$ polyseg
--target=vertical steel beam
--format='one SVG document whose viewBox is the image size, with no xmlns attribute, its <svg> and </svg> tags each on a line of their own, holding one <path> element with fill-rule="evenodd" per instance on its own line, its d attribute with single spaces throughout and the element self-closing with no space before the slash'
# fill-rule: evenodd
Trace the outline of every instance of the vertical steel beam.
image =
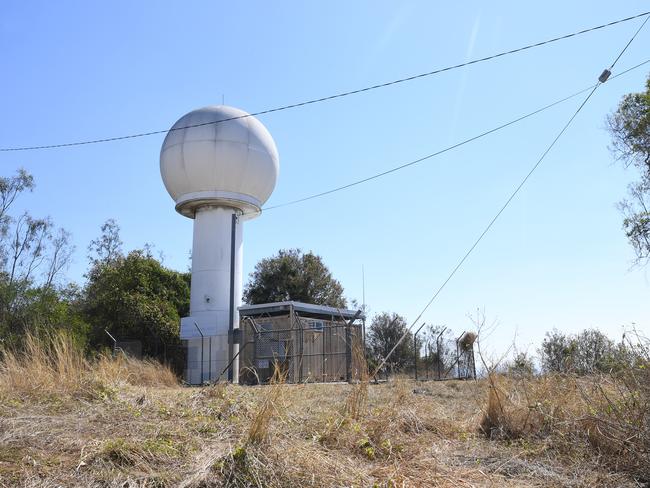
<svg viewBox="0 0 650 488">
<path fill-rule="evenodd" d="M 228 347 L 229 354 L 228 358 L 230 363 L 230 367 L 228 370 L 228 381 L 233 382 L 233 366 L 232 366 L 234 350 L 234 339 L 233 335 L 234 325 L 234 316 L 235 270 L 235 256 L 236 234 L 237 215 L 233 212 L 231 219 L 231 241 L 230 264 L 230 286 L 229 309 Z"/>
<path fill-rule="evenodd" d="M 345 321 L 345 336 L 346 348 L 345 352 L 346 354 L 346 380 L 349 384 L 352 380 L 352 342 L 351 325 Z"/>
</svg>

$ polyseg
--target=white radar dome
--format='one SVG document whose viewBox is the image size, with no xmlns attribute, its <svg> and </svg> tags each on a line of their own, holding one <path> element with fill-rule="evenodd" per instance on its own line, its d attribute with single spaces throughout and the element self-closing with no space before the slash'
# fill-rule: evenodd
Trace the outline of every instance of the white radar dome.
<svg viewBox="0 0 650 488">
<path fill-rule="evenodd" d="M 270 196 L 275 186 L 279 171 L 279 159 L 277 149 L 271 135 L 260 121 L 241 110 L 226 106 L 210 106 L 190 112 L 179 119 L 165 136 L 160 155 L 160 170 L 165 187 L 176 203 L 176 211 L 193 219 L 196 208 L 209 204 L 224 205 L 241 209 L 247 217 L 258 215 L 262 206 Z"/>
</svg>

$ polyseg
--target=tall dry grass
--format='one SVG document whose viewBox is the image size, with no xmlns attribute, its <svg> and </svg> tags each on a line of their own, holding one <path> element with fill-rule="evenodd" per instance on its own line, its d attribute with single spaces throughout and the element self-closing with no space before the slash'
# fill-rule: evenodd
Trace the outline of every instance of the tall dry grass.
<svg viewBox="0 0 650 488">
<path fill-rule="evenodd" d="M 178 379 L 171 369 L 155 360 L 147 359 L 141 360 L 128 357 L 123 354 L 119 354 L 115 357 L 104 354 L 99 356 L 95 362 L 91 364 L 91 369 L 98 378 L 107 383 L 116 384 L 128 384 L 134 386 L 145 386 L 174 387 L 179 385 Z"/>
<path fill-rule="evenodd" d="M 270 426 L 272 418 L 281 408 L 283 390 L 286 380 L 287 372 L 282 370 L 278 363 L 274 364 L 274 372 L 263 398 L 251 420 L 246 439 L 247 443 L 258 444 L 263 443 L 268 440 L 270 431 Z"/>
<path fill-rule="evenodd" d="M 352 349 L 353 355 L 353 364 L 357 366 L 358 370 L 358 381 L 353 386 L 346 399 L 345 408 L 345 412 L 352 420 L 358 420 L 366 413 L 368 397 L 368 391 L 369 375 L 367 363 L 362 345 L 355 343 Z"/>
<path fill-rule="evenodd" d="M 2 358 L 0 362 L 0 391 L 17 395 L 38 396 L 53 394 L 60 394 L 67 395 L 92 392 L 95 388 L 94 379 L 87 374 L 90 366 L 84 354 L 69 336 L 61 333 L 45 338 L 41 338 L 31 335 L 26 336 L 21 349 L 10 349 L 2 351 Z"/>
<path fill-rule="evenodd" d="M 82 348 L 67 333 L 58 333 L 47 336 L 27 335 L 20 349 L 3 349 L 0 355 L 0 394 L 6 396 L 46 397 L 61 396 L 87 397 L 92 398 L 104 396 L 114 387 L 123 384 L 138 386 L 174 386 L 179 383 L 169 368 L 153 361 L 131 359 L 122 355 L 115 358 L 103 354 L 94 359 L 89 359 Z"/>
<path fill-rule="evenodd" d="M 650 482 L 650 363 L 646 362 L 631 366 L 616 374 L 608 374 L 586 377 L 571 375 L 550 375 L 534 378 L 517 378 L 492 374 L 489 379 L 488 399 L 481 425 L 482 431 L 492 439 L 518 439 L 533 438 L 550 440 L 555 448 L 564 455 L 578 454 L 582 451 L 593 454 L 606 466 L 618 472 L 628 472 L 640 482 Z"/>
</svg>

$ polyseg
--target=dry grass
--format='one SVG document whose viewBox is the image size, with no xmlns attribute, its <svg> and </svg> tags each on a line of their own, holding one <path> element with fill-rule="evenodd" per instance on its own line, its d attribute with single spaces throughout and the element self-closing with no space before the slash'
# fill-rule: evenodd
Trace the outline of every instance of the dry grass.
<svg viewBox="0 0 650 488">
<path fill-rule="evenodd" d="M 361 365 L 358 374 L 358 382 L 352 388 L 346 400 L 345 409 L 345 413 L 350 416 L 353 420 L 358 420 L 366 411 L 368 396 L 368 392 L 369 374 L 363 349 L 358 345 L 353 346 L 354 364 Z"/>
<path fill-rule="evenodd" d="M 130 358 L 120 354 L 114 358 L 107 355 L 101 355 L 96 362 L 92 365 L 91 372 L 103 382 L 111 384 L 127 384 L 135 386 L 144 386 L 171 387 L 178 386 L 178 379 L 174 373 L 167 367 L 154 360 L 139 360 Z"/>
<path fill-rule="evenodd" d="M 31 396 L 35 396 L 59 394 L 69 395 L 78 394 L 90 394 L 94 389 L 95 378 L 86 374 L 89 368 L 89 364 L 83 353 L 74 343 L 71 338 L 63 334 L 58 334 L 45 340 L 32 336 L 27 336 L 24 343 L 24 348 L 18 351 L 14 350 L 4 350 L 0 364 L 0 387 L 3 393 L 21 394 Z"/>
<path fill-rule="evenodd" d="M 639 482 L 645 483 L 650 482 L 650 371 L 645 366 L 631 368 L 619 374 L 587 377 L 577 377 L 569 375 L 554 375 L 526 379 L 492 375 L 489 381 L 488 399 L 481 425 L 482 430 L 492 439 L 526 439 L 547 440 L 553 444 L 557 454 L 569 457 L 596 456 L 601 464 L 617 472 L 628 472 Z"/>
<path fill-rule="evenodd" d="M 250 423 L 247 436 L 247 443 L 258 444 L 267 441 L 269 436 L 269 429 L 272 417 L 277 413 L 279 408 L 282 408 L 282 396 L 286 378 L 286 373 L 284 373 L 276 362 L 273 375 L 268 386 L 265 390 L 262 400 Z"/>
<path fill-rule="evenodd" d="M 179 387 L 166 369 L 152 363 L 102 357 L 90 362 L 63 339 L 48 346 L 34 344 L 24 354 L 6 353 L 0 367 L 0 487 L 200 487 L 375 486 L 379 487 L 534 486 L 635 486 L 631 472 L 586 455 L 578 458 L 570 448 L 574 438 L 548 437 L 582 412 L 577 406 L 596 393 L 567 378 L 532 381 L 526 391 L 502 378 L 493 378 L 493 392 L 488 393 L 488 381 L 419 383 L 404 378 L 374 385 L 365 379 L 357 384 L 283 384 L 281 376 L 269 387 L 243 387 L 221 384 L 198 388 Z M 564 399 L 537 405 L 535 397 L 552 394 Z M 584 441 L 590 450 L 594 427 L 585 427 Z M 610 399 L 633 399 L 614 395 L 614 388 L 601 384 Z M 604 424 L 598 424 L 598 435 L 613 436 Z M 482 427 L 493 434 L 491 440 L 480 434 Z M 583 414 L 584 427 L 593 418 Z"/>
<path fill-rule="evenodd" d="M 547 434 L 553 431 L 557 425 L 565 423 L 571 418 L 575 418 L 582 412 L 577 378 L 568 376 L 547 376 L 539 378 L 516 378 L 491 374 L 488 381 L 488 397 L 484 416 L 481 422 L 481 429 L 492 439 L 517 439 L 528 435 Z"/>
<path fill-rule="evenodd" d="M 115 388 L 123 384 L 138 386 L 178 386 L 178 380 L 170 370 L 156 362 L 147 360 L 142 361 L 119 356 L 115 358 L 103 355 L 94 360 L 89 360 L 82 349 L 66 333 L 58 333 L 48 337 L 27 336 L 21 350 L 2 350 L 0 364 L 0 394 L 16 397 L 24 396 L 32 398 L 77 397 L 90 399 L 107 395 Z"/>
</svg>

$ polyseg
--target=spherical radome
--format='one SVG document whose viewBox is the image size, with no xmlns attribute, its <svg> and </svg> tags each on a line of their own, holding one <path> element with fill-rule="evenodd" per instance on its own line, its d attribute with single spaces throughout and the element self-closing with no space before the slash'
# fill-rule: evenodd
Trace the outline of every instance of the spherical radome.
<svg viewBox="0 0 650 488">
<path fill-rule="evenodd" d="M 160 170 L 165 187 L 176 203 L 176 209 L 185 216 L 193 217 L 196 207 L 207 204 L 220 204 L 239 208 L 247 214 L 257 214 L 274 189 L 279 171 L 279 159 L 276 146 L 269 132 L 260 121 L 241 110 L 226 106 L 210 106 L 190 112 L 179 119 L 165 136 L 160 155 Z"/>
</svg>

